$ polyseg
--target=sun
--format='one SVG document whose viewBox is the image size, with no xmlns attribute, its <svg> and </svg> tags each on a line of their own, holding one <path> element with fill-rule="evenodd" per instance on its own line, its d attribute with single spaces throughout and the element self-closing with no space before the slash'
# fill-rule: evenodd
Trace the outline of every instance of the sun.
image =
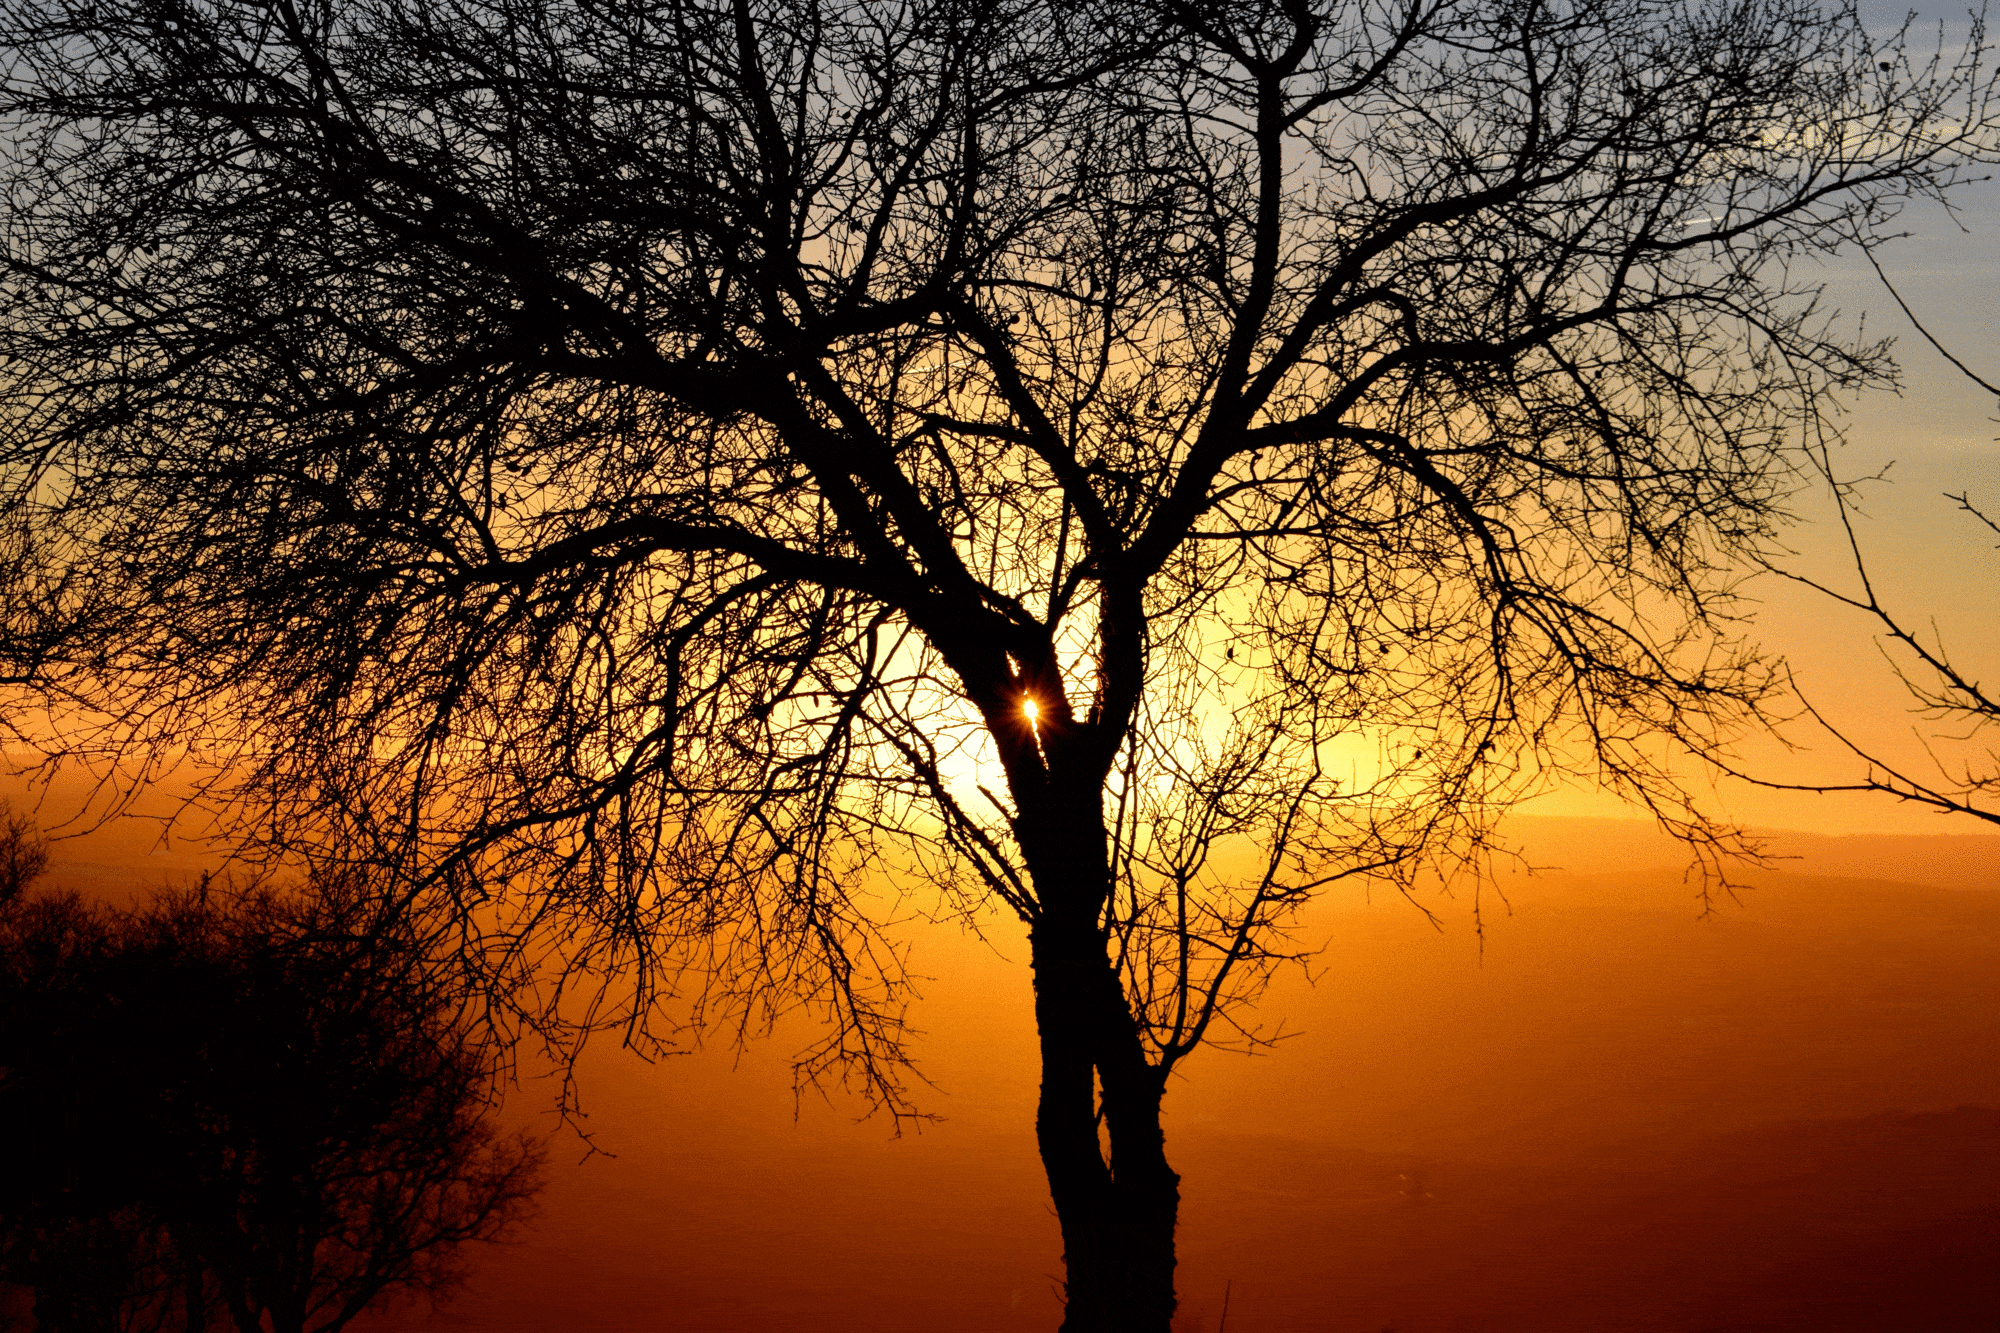
<svg viewBox="0 0 2000 1333">
<path fill-rule="evenodd" d="M 1039 716 L 1039 706 L 1033 698 L 1025 698 L 1022 703 L 1022 710 L 1023 714 L 1031 724 L 1035 723 Z"/>
</svg>

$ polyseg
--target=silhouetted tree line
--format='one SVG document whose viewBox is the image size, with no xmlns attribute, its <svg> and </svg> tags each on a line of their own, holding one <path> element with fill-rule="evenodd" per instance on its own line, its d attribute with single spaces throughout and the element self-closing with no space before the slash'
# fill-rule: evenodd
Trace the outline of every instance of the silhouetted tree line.
<svg viewBox="0 0 2000 1333">
<path fill-rule="evenodd" d="M 329 1333 L 395 1293 L 444 1293 L 461 1278 L 466 1243 L 499 1239 L 522 1218 L 538 1186 L 539 1148 L 527 1135 L 500 1136 L 488 1116 L 495 1050 L 481 1033 L 458 1020 L 456 997 L 411 928 L 383 923 L 370 907 L 365 874 L 322 875 L 294 892 L 208 880 L 119 911 L 68 893 L 26 892 L 44 858 L 23 824 L 9 819 L 0 840 L 0 1145 L 0 1280 L 25 1290 L 39 1333 L 136 1333 L 212 1329 Z"/>
</svg>

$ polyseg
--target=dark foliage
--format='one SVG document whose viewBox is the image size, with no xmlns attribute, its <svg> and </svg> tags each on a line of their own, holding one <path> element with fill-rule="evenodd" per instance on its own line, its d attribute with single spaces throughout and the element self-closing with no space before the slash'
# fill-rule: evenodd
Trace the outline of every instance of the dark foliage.
<svg viewBox="0 0 2000 1333">
<path fill-rule="evenodd" d="M 309 896 L 205 887 L 123 914 L 94 909 L 70 894 L 27 897 L 0 917 L 0 1138 L 8 1161 L 0 1194 L 1 1278 L 33 1290 L 38 1327 L 48 1333 L 223 1327 L 279 1333 L 329 1333 L 396 1292 L 446 1294 L 460 1274 L 467 1242 L 496 1240 L 520 1219 L 537 1186 L 538 1150 L 525 1138 L 497 1138 L 489 1125 L 490 1051 L 453 1020 L 453 1002 L 411 942 L 377 930 L 353 884 L 320 882 Z"/>
</svg>

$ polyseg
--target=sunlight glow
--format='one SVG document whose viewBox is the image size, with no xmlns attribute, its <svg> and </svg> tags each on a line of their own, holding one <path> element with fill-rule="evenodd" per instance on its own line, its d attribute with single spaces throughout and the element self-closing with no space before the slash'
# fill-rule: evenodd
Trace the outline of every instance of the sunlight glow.
<svg viewBox="0 0 2000 1333">
<path fill-rule="evenodd" d="M 1038 720 L 1039 712 L 1038 704 L 1031 698 L 1024 698 L 1022 705 L 1022 712 L 1031 724 Z"/>
</svg>

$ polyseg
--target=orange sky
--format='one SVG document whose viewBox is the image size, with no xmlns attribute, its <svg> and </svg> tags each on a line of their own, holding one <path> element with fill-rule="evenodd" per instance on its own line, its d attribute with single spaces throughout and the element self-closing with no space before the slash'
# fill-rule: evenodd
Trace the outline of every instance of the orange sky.
<svg viewBox="0 0 2000 1333">
<path fill-rule="evenodd" d="M 2000 411 L 1986 393 L 1955 370 L 1915 330 L 1864 263 L 1843 263 L 1824 269 L 1828 306 L 1850 315 L 1865 311 L 1870 334 L 1895 337 L 1906 380 L 1902 396 L 1876 395 L 1854 402 L 1838 464 L 1851 478 L 1888 470 L 1888 480 L 1868 487 L 1857 529 L 1878 590 L 1909 629 L 1934 629 L 1954 661 L 1979 680 L 2000 662 L 2000 553 L 1993 537 L 1943 495 L 1963 493 L 1996 518 L 2000 510 Z M 1921 762 L 1916 735 L 1937 739 L 1962 728 L 1926 726 L 1874 643 L 1879 625 L 1813 592 L 1771 577 L 1749 585 L 1759 604 L 1754 637 L 1791 663 L 1807 696 L 1859 739 L 1896 758 Z M 2000 290 L 2000 184 L 1988 181 L 1962 194 L 1956 219 L 1933 206 L 1911 206 L 1902 222 L 1910 236 L 1882 253 L 1884 267 L 1929 330 L 1988 381 L 2000 381 L 2000 322 L 1992 318 L 1993 293 Z M 1748 824 L 1825 832 L 1965 833 L 1982 826 L 1870 796 L 1816 796 L 1763 792 L 1724 779 L 1715 787 L 1715 807 Z M 1761 772 L 1795 781 L 1851 781 L 1857 765 L 1815 729 L 1800 725 L 1787 733 L 1800 750 L 1754 741 L 1743 750 Z M 1793 540 L 1796 571 L 1852 591 L 1851 559 L 1827 504 L 1808 495 Z M 1552 814 L 1620 815 L 1618 803 L 1594 792 L 1572 791 L 1548 797 L 1534 808 Z"/>
<path fill-rule="evenodd" d="M 2000 423 L 1993 398 L 1954 370 L 1912 327 L 1865 264 L 1846 263 L 1827 269 L 1828 304 L 1847 313 L 1866 312 L 1870 334 L 1895 337 L 1907 383 L 1901 397 L 1878 395 L 1855 403 L 1840 464 L 1851 477 L 1889 468 L 1889 481 L 1869 488 L 1859 532 L 1879 591 L 1911 629 L 1934 625 L 1954 660 L 1979 679 L 1983 664 L 2000 663 L 2000 555 L 1993 537 L 1942 495 L 1964 492 L 1990 514 L 2000 512 Z M 2000 288 L 2000 186 L 1989 180 L 1962 194 L 1956 219 L 1933 206 L 1910 207 L 1902 222 L 1910 237 L 1883 252 L 1883 266 L 1930 332 L 1989 381 L 2000 381 L 2000 323 L 1992 318 L 1993 293 Z M 1791 661 L 1808 696 L 1869 742 L 1912 756 L 1910 703 L 1872 643 L 1870 622 L 1808 591 L 1766 579 L 1758 630 L 1765 644 Z M 1951 821 L 1882 801 L 1751 796 L 1728 787 L 1725 803 L 1748 822 L 1832 832 L 1865 830 L 1947 832 Z M 1821 505 L 1796 535 L 1800 571 L 1853 588 L 1843 541 Z M 1800 754 L 1786 764 L 1768 748 L 1758 752 L 1801 778 L 1843 771 L 1831 749 Z"/>
<path fill-rule="evenodd" d="M 1227 1293 L 1230 1330 L 1484 1330 L 1991 1330 L 2000 1295 L 2000 839 L 1794 839 L 1799 868 L 1754 876 L 1760 887 L 1698 921 L 1669 847 L 1640 825 L 1530 820 L 1519 830 L 1532 847 L 1587 870 L 1506 884 L 1513 911 L 1490 921 L 1483 958 L 1462 911 L 1437 932 L 1400 901 L 1330 900 L 1313 921 L 1329 943 L 1314 987 L 1292 979 L 1271 998 L 1302 1034 L 1269 1056 L 1199 1055 L 1169 1096 L 1168 1135 L 1184 1181 L 1182 1330 L 1215 1333 Z M 603 1157 L 557 1171 L 542 1227 L 443 1313 L 393 1312 L 378 1331 L 475 1330 L 1027 1330 L 1053 1327 L 1057 1239 L 1033 1157 L 1031 1032 L 1019 942 L 1001 931 L 1000 959 L 954 930 L 917 931 L 915 968 L 928 974 L 921 1052 L 943 1123 L 900 1140 L 845 1101 L 792 1103 L 784 1064 L 795 1037 L 646 1065 L 608 1049 L 587 1061 L 585 1088 Z M 539 1093 L 530 1086 L 512 1111 L 529 1118 Z"/>
<path fill-rule="evenodd" d="M 1871 798 L 1763 794 L 1723 785 L 1720 806 L 1764 827 L 1929 836 L 1790 838 L 1802 860 L 1746 877 L 1761 887 L 1699 920 L 1673 850 L 1641 824 L 1528 819 L 1514 825 L 1534 859 L 1563 871 L 1506 887 L 1514 910 L 1490 916 L 1482 955 L 1465 900 L 1439 903 L 1442 931 L 1398 901 L 1331 900 L 1314 919 L 1327 946 L 1315 988 L 1287 981 L 1266 1006 L 1303 1034 L 1265 1058 L 1198 1055 L 1168 1097 L 1169 1150 L 1185 1178 L 1181 1332 L 1236 1333 L 1505 1333 L 1991 1330 L 2000 1314 L 2000 840 L 1973 824 Z M 453 1305 L 387 1311 L 370 1333 L 881 1331 L 1047 1330 L 1056 1323 L 1059 1243 L 1034 1156 L 1032 1043 L 1022 946 L 1001 928 L 1003 960 L 950 929 L 919 930 L 914 968 L 932 978 L 916 1018 L 938 1126 L 898 1139 L 851 1101 L 792 1102 L 784 1032 L 741 1053 L 719 1048 L 649 1066 L 607 1046 L 586 1061 L 584 1091 L 602 1157 L 560 1136 L 542 1222 L 518 1244 L 490 1257 Z M 1893 455 L 1898 470 L 1864 530 L 1886 591 L 1918 616 L 1933 615 L 1962 661 L 2000 661 L 1994 553 L 1935 497 L 1946 488 L 2000 499 L 1986 402 L 1907 339 L 1912 394 L 1861 409 L 1852 431 L 1857 469 Z M 1855 618 L 1775 588 L 1764 629 L 1810 690 L 1871 736 L 1895 743 L 1914 722 Z M 194 872 L 202 858 L 133 824 L 59 845 L 57 880 L 113 895 Z M 1990 242 L 1923 234 L 1940 267 L 1902 266 L 1911 300 L 1988 280 Z M 1936 328 L 2000 363 L 2000 348 L 1965 301 L 1941 303 Z M 1756 753 L 1819 775 L 1852 772 L 1829 747 L 1788 757 L 1768 746 Z M 533 1082 L 512 1096 L 509 1118 L 543 1122 L 552 1090 Z M 1542 813 L 1609 813 L 1600 797 L 1574 792 L 1538 803 Z M 1995 229 L 1994 192 L 1967 219 Z"/>
<path fill-rule="evenodd" d="M 1803 859 L 1745 877 L 1759 887 L 1699 920 L 1673 850 L 1640 824 L 1524 819 L 1513 826 L 1534 857 L 1563 871 L 1505 885 L 1513 908 L 1490 917 L 1482 951 L 1464 900 L 1439 904 L 1441 931 L 1399 900 L 1335 899 L 1318 909 L 1319 985 L 1281 984 L 1266 1006 L 1303 1034 L 1262 1059 L 1202 1053 L 1168 1096 L 1169 1149 L 1184 1176 L 1182 1333 L 1237 1332 L 1325 1329 L 1353 1333 L 1910 1329 L 1991 1333 L 2000 1313 L 2000 841 L 1975 824 L 1876 798 L 1773 794 L 1721 783 L 1718 807 L 1751 824 L 1814 833 L 1780 843 Z M 1003 927 L 997 954 L 948 928 L 918 930 L 914 970 L 933 977 L 916 1018 L 938 1126 L 900 1139 L 845 1100 L 792 1102 L 788 1037 L 646 1065 L 607 1047 L 588 1058 L 583 1090 L 603 1157 L 559 1138 L 542 1223 L 440 1312 L 390 1311 L 376 1332 L 1021 1330 L 1053 1328 L 1059 1245 L 1034 1155 L 1032 1040 L 1023 948 Z M 1932 618 L 1959 662 L 2000 664 L 2000 551 L 1939 494 L 1964 489 L 2000 513 L 1996 406 L 1918 339 L 1863 266 L 1828 271 L 1832 301 L 1899 339 L 1909 391 L 1856 405 L 1845 464 L 1854 475 L 1896 463 L 1861 530 L 1883 593 L 1916 624 Z M 1883 262 L 1930 328 L 1990 379 L 2000 375 L 2000 186 L 1966 194 L 1959 221 L 1913 208 L 1910 239 Z M 1811 697 L 1870 742 L 1905 749 L 1918 722 L 1858 617 L 1774 581 L 1760 624 L 1765 643 L 1791 660 Z M 56 882 L 114 895 L 194 872 L 202 858 L 131 825 L 58 845 Z M 1760 744 L 1750 757 L 1805 780 L 1850 778 L 1854 763 L 1826 744 L 1793 754 Z M 1825 526 L 1800 530 L 1801 569 L 1837 578 L 1842 553 Z M 1541 815 L 1614 814 L 1601 796 L 1569 791 L 1536 803 Z M 531 1083 L 510 1101 L 510 1118 L 540 1120 L 552 1091 Z"/>
<path fill-rule="evenodd" d="M 1184 1176 L 1182 1332 L 1233 1333 L 1528 1333 L 1993 1329 L 2000 1313 L 2000 842 L 1974 824 L 1872 798 L 1763 794 L 1724 784 L 1719 806 L 1763 827 L 1920 838 L 1794 837 L 1781 844 L 1805 859 L 1745 877 L 1760 887 L 1699 920 L 1674 851 L 1642 824 L 1528 819 L 1514 825 L 1534 859 L 1563 871 L 1505 885 L 1513 907 L 1490 915 L 1482 953 L 1465 900 L 1439 903 L 1441 931 L 1397 900 L 1330 900 L 1313 920 L 1326 945 L 1316 986 L 1281 984 L 1265 1008 L 1302 1034 L 1262 1059 L 1204 1052 L 1168 1096 L 1169 1151 Z M 938 1126 L 901 1138 L 845 1100 L 792 1102 L 786 1067 L 796 1036 L 646 1065 L 607 1046 L 587 1059 L 583 1087 L 601 1157 L 559 1136 L 541 1224 L 486 1262 L 453 1305 L 386 1311 L 369 1333 L 691 1332 L 1048 1330 L 1057 1322 L 1058 1240 L 1034 1155 L 1032 1045 L 1023 948 L 1002 926 L 999 957 L 948 928 L 917 931 L 914 969 L 933 978 L 916 1016 Z M 1949 488 L 2000 499 L 1987 405 L 1906 340 L 1912 395 L 1861 409 L 1852 428 L 1857 471 L 1893 455 L 1899 465 L 1864 531 L 1887 593 L 1941 628 L 1962 661 L 2000 662 L 1997 556 L 1935 496 Z M 1777 587 L 1764 628 L 1813 694 L 1870 737 L 1898 744 L 1914 720 L 1854 618 Z M 132 824 L 59 845 L 56 881 L 114 895 L 194 872 L 201 856 Z M 1980 244 L 1926 233 L 1949 266 L 1901 268 L 1912 300 L 1991 273 Z M 2000 366 L 2000 349 L 1962 301 L 1936 323 Z M 1766 746 L 1752 753 L 1835 778 L 1853 771 L 1831 747 L 1790 756 Z M 532 1082 L 511 1097 L 509 1118 L 543 1123 L 553 1089 Z M 1542 814 L 1609 813 L 1601 797 L 1571 792 L 1538 803 Z M 1999 233 L 1989 201 L 1967 218 Z"/>
<path fill-rule="evenodd" d="M 1422 1333 L 1964 1330 L 1991 1333 L 2000 1303 L 2000 836 L 1783 836 L 1772 849 L 1787 858 L 1701 919 L 1675 845 L 1635 821 L 1524 818 L 1512 830 L 1545 875 L 1505 877 L 1485 898 L 1484 944 L 1472 929 L 1469 898 L 1426 897 L 1442 928 L 1399 899 L 1344 889 L 1315 909 L 1309 934 L 1326 945 L 1314 978 L 1285 977 L 1265 1006 L 1300 1034 L 1266 1057 L 1201 1053 L 1168 1094 L 1168 1142 L 1184 1180 L 1182 1333 L 1219 1333 L 1224 1297 L 1235 1333 Z M 721 1046 L 648 1065 L 606 1043 L 584 1061 L 583 1090 L 599 1157 L 559 1132 L 542 1219 L 519 1243 L 488 1255 L 459 1299 L 437 1311 L 400 1306 L 369 1321 L 365 1333 L 908 1331 L 1023 1332 L 1055 1326 L 1059 1243 L 1034 1154 L 1031 1012 L 1019 931 L 995 922 L 989 946 L 951 927 L 912 927 L 926 1108 L 944 1119 L 900 1139 L 850 1099 L 792 1100 L 787 1060 L 804 1035 L 783 1031 L 740 1052 Z M 58 845 L 54 880 L 109 894 L 187 872 L 186 854 L 156 855 L 144 833 L 114 830 Z M 553 1086 L 531 1080 L 510 1096 L 508 1119 L 548 1127 Z"/>
</svg>

